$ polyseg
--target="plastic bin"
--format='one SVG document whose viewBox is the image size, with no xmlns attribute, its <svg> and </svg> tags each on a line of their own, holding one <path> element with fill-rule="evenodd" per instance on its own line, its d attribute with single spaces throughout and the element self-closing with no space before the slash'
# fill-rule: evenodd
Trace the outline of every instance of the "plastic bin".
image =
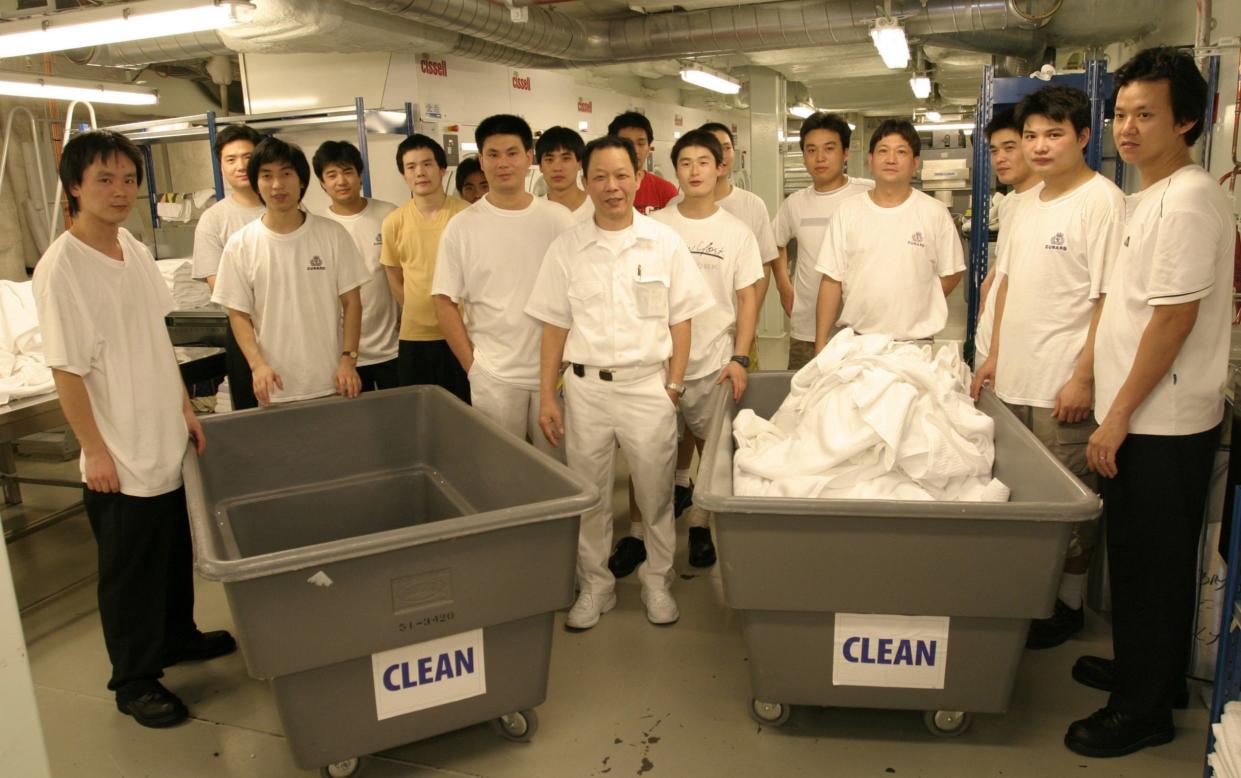
<svg viewBox="0 0 1241 778">
<path fill-rule="evenodd" d="M 753 696 L 748 712 L 762 724 L 777 725 L 787 720 L 791 704 L 924 710 L 927 727 L 937 735 L 960 734 L 969 726 L 971 712 L 999 713 L 1006 711 L 1030 620 L 1051 615 L 1072 524 L 1094 518 L 1101 512 L 1101 500 L 1058 462 L 995 396 L 987 392 L 977 406 L 995 420 L 996 452 L 994 473 L 1013 491 L 1008 503 L 968 503 L 749 497 L 733 496 L 733 420 L 738 409 L 749 408 L 768 419 L 787 395 L 792 372 L 754 373 L 740 405 L 720 391 L 715 421 L 705 447 L 694 497 L 695 504 L 714 513 L 725 602 L 738 613 L 748 652 Z M 942 688 L 876 685 L 850 678 L 848 685 L 833 683 L 834 672 L 856 672 L 844 659 L 880 666 L 860 669 L 877 678 L 892 666 L 882 667 L 882 649 L 873 643 L 865 654 L 857 641 L 843 655 L 836 643 L 836 614 L 948 617 Z"/>
<path fill-rule="evenodd" d="M 531 709 L 545 700 L 554 611 L 572 604 L 579 517 L 601 501 L 596 488 L 437 387 L 414 387 L 366 394 L 354 400 L 329 399 L 202 419 L 209 446 L 203 458 L 188 450 L 184 470 L 198 574 L 223 583 L 249 674 L 272 682 L 279 712 L 296 764 L 335 776 L 350 775 L 358 767 L 357 757 L 488 720 L 511 739 L 527 739 L 537 725 Z M 372 656 L 413 645 L 402 656 Z"/>
</svg>

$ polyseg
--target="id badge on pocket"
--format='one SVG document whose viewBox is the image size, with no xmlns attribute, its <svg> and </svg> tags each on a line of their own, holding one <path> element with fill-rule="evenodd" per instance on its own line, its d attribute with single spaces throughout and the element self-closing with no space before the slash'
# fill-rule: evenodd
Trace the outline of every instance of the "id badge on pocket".
<svg viewBox="0 0 1241 778">
<path fill-rule="evenodd" d="M 659 278 L 635 278 L 634 285 L 635 302 L 639 317 L 644 318 L 667 318 L 669 310 L 669 293 L 668 286 Z"/>
</svg>

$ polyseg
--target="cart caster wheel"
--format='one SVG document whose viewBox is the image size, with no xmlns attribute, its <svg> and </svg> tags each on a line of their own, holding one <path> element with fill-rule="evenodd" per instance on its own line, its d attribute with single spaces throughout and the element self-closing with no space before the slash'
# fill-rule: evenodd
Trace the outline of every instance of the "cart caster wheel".
<svg viewBox="0 0 1241 778">
<path fill-rule="evenodd" d="M 515 742 L 529 742 L 538 728 L 538 719 L 534 710 L 529 709 L 506 714 L 490 721 L 491 728 L 502 737 Z"/>
<path fill-rule="evenodd" d="M 791 706 L 781 703 L 770 703 L 752 699 L 748 708 L 751 717 L 761 725 L 775 727 L 781 726 L 789 720 L 791 713 Z"/>
<path fill-rule="evenodd" d="M 354 757 L 330 764 L 320 769 L 320 774 L 321 778 L 353 778 L 361 774 L 362 768 L 362 762 L 360 758 Z"/>
<path fill-rule="evenodd" d="M 924 724 L 930 733 L 939 737 L 954 737 L 962 735 L 969 729 L 973 719 L 972 715 L 968 712 L 941 710 L 937 711 L 927 711 L 924 715 Z"/>
</svg>

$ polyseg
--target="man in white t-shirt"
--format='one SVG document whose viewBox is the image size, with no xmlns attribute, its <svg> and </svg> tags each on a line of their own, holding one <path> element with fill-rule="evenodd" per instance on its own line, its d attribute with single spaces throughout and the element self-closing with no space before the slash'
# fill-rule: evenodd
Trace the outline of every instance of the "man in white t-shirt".
<svg viewBox="0 0 1241 778">
<path fill-rule="evenodd" d="M 639 572 L 648 621 L 668 625 L 680 617 L 670 590 L 675 543 L 672 490 L 676 445 L 676 404 L 685 391 L 684 378 L 691 347 L 691 319 L 714 307 L 714 301 L 683 241 L 670 227 L 635 212 L 633 205 L 640 175 L 638 156 L 629 140 L 607 135 L 588 143 L 583 155 L 588 190 L 596 206 L 594 218 L 561 235 L 550 246 L 525 311 L 543 323 L 540 378 L 541 394 L 540 427 L 553 446 L 564 440 L 568 466 L 596 485 L 606 501 L 601 508 L 582 515 L 578 549 L 579 595 L 565 622 L 572 629 L 588 629 L 616 604 L 615 580 L 606 565 L 612 532 L 611 496 L 617 443 L 626 457 L 644 522 L 647 558 Z M 572 364 L 564 374 L 564 417 L 554 394 L 563 359 Z"/>
<path fill-rule="evenodd" d="M 846 176 L 844 172 L 849 153 L 851 129 L 843 117 L 833 113 L 818 112 L 803 120 L 798 141 L 803 154 L 803 163 L 812 180 L 811 186 L 793 193 L 782 204 L 772 226 L 780 255 L 772 266 L 782 306 L 790 321 L 789 370 L 798 370 L 814 357 L 815 312 L 821 275 L 814 267 L 831 218 L 843 201 L 874 188 L 873 181 Z M 795 279 L 790 279 L 788 245 L 796 239 Z"/>
<path fill-rule="evenodd" d="M 1138 170 L 1141 190 L 1127 199 L 1128 217 L 1116 262 L 1105 283 L 1106 296 L 1095 339 L 1095 417 L 1100 425 L 1089 440 L 1087 459 L 1101 477 L 1111 585 L 1113 660 L 1083 655 L 1071 672 L 1080 683 L 1112 692 L 1105 708 L 1071 725 L 1064 741 L 1073 752 L 1094 757 L 1118 756 L 1170 741 L 1174 735 L 1172 709 L 1186 702 L 1185 682 L 1198 596 L 1198 549 L 1224 406 L 1231 332 L 1234 229 L 1230 201 L 1209 172 L 1194 164 L 1190 155 L 1211 97 L 1190 52 L 1167 48 L 1144 50 L 1115 72 L 1116 97 L 1113 133 L 1121 159 Z"/>
<path fill-rule="evenodd" d="M 546 199 L 564 206 L 571 212 L 575 223 L 589 220 L 593 217 L 594 209 L 593 202 L 578 182 L 581 171 L 581 155 L 585 145 L 580 135 L 567 127 L 555 126 L 544 131 L 535 143 L 535 158 L 548 188 Z"/>
<path fill-rule="evenodd" d="M 228 125 L 217 134 L 214 150 L 222 177 L 230 189 L 229 194 L 206 210 L 201 216 L 195 229 L 192 265 L 194 277 L 205 281 L 213 291 L 221 257 L 229 238 L 242 228 L 262 215 L 263 206 L 247 175 L 247 166 L 255 147 L 264 139 L 260 133 L 245 124 Z M 226 361 L 231 405 L 236 411 L 257 406 L 248 365 L 229 327 L 226 337 Z"/>
<path fill-rule="evenodd" d="M 392 203 L 361 197 L 361 178 L 364 162 L 358 149 L 349 142 L 327 141 L 320 146 L 311 161 L 315 174 L 331 201 L 325 217 L 341 225 L 350 234 L 370 276 L 360 289 L 362 312 L 361 331 L 357 369 L 364 391 L 393 388 L 400 386 L 398 360 L 399 308 L 389 290 L 386 272 L 381 262 L 383 220 L 397 208 Z"/>
<path fill-rule="evenodd" d="M 112 672 L 107 688 L 114 692 L 118 709 L 146 727 L 169 727 L 184 721 L 189 714 L 183 702 L 159 682 L 165 667 L 186 660 L 204 660 L 232 652 L 236 643 L 226 631 L 203 633 L 194 625 L 191 539 L 180 466 L 189 440 L 201 455 L 206 442 L 183 385 L 163 318 L 175 309 L 173 300 L 150 252 L 121 225 L 133 208 L 143 169 L 139 152 L 125 137 L 110 131 L 92 131 L 75 135 L 63 149 L 59 169 L 73 219 L 69 230 L 54 240 L 36 266 L 33 285 L 46 362 L 52 371 L 63 412 L 80 443 L 84 507 L 98 547 L 98 591 L 99 613 Z"/>
<path fill-rule="evenodd" d="M 1083 155 L 1090 138 L 1090 100 L 1083 91 L 1053 84 L 1023 98 L 1015 113 L 1023 128 L 1023 153 L 1043 182 L 1010 219 L 1011 234 L 997 264 L 998 289 L 995 306 L 995 330 L 988 358 L 979 366 L 972 390 L 976 398 L 984 381 L 994 381 L 994 391 L 1056 457 L 1092 489 L 1096 482 L 1086 462 L 1086 443 L 1096 426 L 1090 414 L 1093 398 L 1093 340 L 1104 279 L 1120 245 L 1124 219 L 1124 194 L 1110 181 L 1089 168 Z M 1055 607 L 1051 617 L 1032 621 L 1026 647 L 1040 649 L 1059 646 L 1084 626 L 1083 589 L 1097 537 L 1098 522 L 1075 523 Z"/>
<path fill-rule="evenodd" d="M 947 296 L 959 282 L 965 269 L 962 242 L 947 208 L 937 200 L 911 187 L 919 165 L 921 145 L 916 129 L 906 120 L 889 120 L 882 123 L 869 140 L 869 161 L 875 176 L 875 189 L 842 203 L 835 213 L 814 268 L 822 275 L 816 312 L 815 354 L 823 349 L 837 320 L 863 334 L 884 334 L 900 340 L 929 340 L 944 328 L 947 318 Z"/>
<path fill-rule="evenodd" d="M 213 300 L 229 310 L 230 325 L 252 371 L 255 396 L 264 405 L 310 399 L 335 393 L 352 398 L 359 395 L 362 383 L 356 369 L 361 327 L 361 301 L 359 289 L 370 277 L 349 233 L 333 221 L 302 211 L 300 205 L 310 178 L 310 165 L 300 148 L 272 136 L 260 143 L 250 161 L 249 175 L 266 207 L 265 214 L 232 237 L 223 254 Z"/>
<path fill-rule="evenodd" d="M 710 398 L 715 387 L 728 381 L 734 400 L 739 400 L 746 389 L 748 356 L 756 330 L 758 314 L 758 284 L 764 273 L 754 233 L 744 222 L 719 206 L 716 179 L 723 174 L 724 153 L 714 132 L 695 130 L 684 135 L 673 145 L 672 158 L 683 200 L 651 215 L 674 229 L 686 243 L 716 302 L 714 307 L 692 319 L 690 356 L 685 376 L 685 391 L 677 405 L 686 429 L 685 439 L 700 453 L 712 420 Z M 689 562 L 694 567 L 710 567 L 717 557 L 704 510 L 692 508 L 689 532 Z"/>
<path fill-rule="evenodd" d="M 539 347 L 542 330 L 540 323 L 525 312 L 526 303 L 550 243 L 573 225 L 573 217 L 566 207 L 531 195 L 524 189 L 526 174 L 533 160 L 532 130 L 522 118 L 501 113 L 482 120 L 474 134 L 490 192 L 447 224 L 441 241 L 431 290 L 441 329 L 448 344 L 469 376 L 472 405 L 512 434 L 555 456 L 553 449 L 539 432 Z"/>
<path fill-rule="evenodd" d="M 981 366 L 989 353 L 995 313 L 995 299 L 999 288 L 994 282 L 997 263 L 1006 250 L 1007 240 L 1011 233 L 1012 216 L 1020 203 L 1031 195 L 1041 181 L 1025 159 L 1022 150 L 1022 133 L 1012 109 L 1005 109 L 994 116 L 985 129 L 985 135 L 989 148 L 992 167 L 999 182 L 1011 188 L 998 205 L 998 238 L 995 257 L 979 290 L 982 301 L 979 310 L 974 340 L 975 348 L 974 365 Z"/>
</svg>

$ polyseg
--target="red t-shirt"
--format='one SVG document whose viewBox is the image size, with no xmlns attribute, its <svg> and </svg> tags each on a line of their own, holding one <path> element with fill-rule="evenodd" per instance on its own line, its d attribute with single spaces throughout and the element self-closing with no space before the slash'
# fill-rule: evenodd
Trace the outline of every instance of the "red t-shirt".
<svg viewBox="0 0 1241 778">
<path fill-rule="evenodd" d="M 668 202 L 676 196 L 678 192 L 677 187 L 666 180 L 651 172 L 646 172 L 635 195 L 634 206 L 637 211 L 645 215 L 665 207 Z"/>
</svg>

